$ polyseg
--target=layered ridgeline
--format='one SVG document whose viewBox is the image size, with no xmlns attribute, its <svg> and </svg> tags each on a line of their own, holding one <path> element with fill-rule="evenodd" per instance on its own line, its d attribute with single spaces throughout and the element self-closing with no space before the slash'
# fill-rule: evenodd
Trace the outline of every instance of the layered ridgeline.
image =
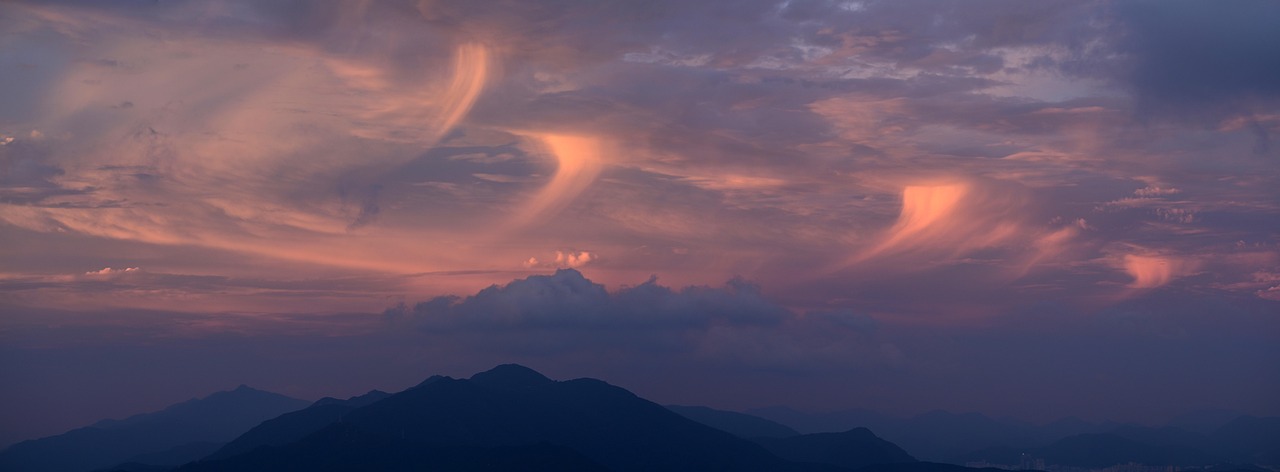
<svg viewBox="0 0 1280 472">
<path fill-rule="evenodd" d="M 840 434 L 801 435 L 787 427 L 755 416 L 701 407 L 663 407 L 594 378 L 556 382 L 520 365 L 504 365 L 465 379 L 436 376 L 398 394 L 374 391 L 344 400 L 325 398 L 308 405 L 299 400 L 243 387 L 175 405 L 162 411 L 117 421 L 106 421 L 59 436 L 21 443 L 1 453 L 0 470 L 70 472 L 112 471 L 397 470 L 509 470 L 830 471 L 845 471 L 868 465 L 888 465 L 900 461 L 924 467 L 893 470 L 934 470 L 936 465 L 917 463 L 905 452 L 862 429 Z"/>
<path fill-rule="evenodd" d="M 1095 469 L 1131 463 L 1189 468 L 1220 472 L 1279 463 L 1280 419 L 1245 417 L 1196 422 L 1197 430 L 1092 424 L 1068 419 L 1025 434 L 995 428 L 1000 423 L 972 414 L 931 413 L 895 424 L 873 416 L 828 418 L 836 431 L 799 434 L 813 425 L 775 421 L 749 414 L 699 407 L 661 406 L 594 378 L 554 381 L 520 365 L 504 365 L 465 379 L 436 376 L 395 395 L 377 391 L 344 400 L 326 398 L 311 404 L 246 387 L 179 404 L 159 412 L 100 423 L 58 436 L 20 443 L 0 453 L 0 471 L 75 472 L 110 471 L 324 471 L 477 470 L 750 471 L 973 472 L 960 464 L 1045 468 L 1061 466 Z M 952 464 L 916 461 L 918 452 L 881 433 L 879 427 L 916 444 L 929 445 L 947 437 L 964 446 L 986 444 L 954 458 Z"/>
<path fill-rule="evenodd" d="M 782 407 L 754 409 L 748 412 L 803 432 L 843 431 L 853 426 L 864 426 L 923 460 L 967 464 L 989 464 L 1013 468 L 1045 468 L 1064 467 L 1086 469 L 1101 469 L 1117 465 L 1174 466 L 1186 469 L 1227 470 L 1280 469 L 1280 418 L 1247 416 L 1236 412 L 1213 410 L 1185 414 L 1164 427 L 1148 427 L 1107 422 L 1095 423 L 1073 418 L 1037 425 L 1006 419 L 993 419 L 977 413 L 955 413 L 935 411 L 904 418 L 893 417 L 866 410 L 850 410 L 822 413 L 805 413 Z"/>
<path fill-rule="evenodd" d="M 243 385 L 233 390 L 214 393 L 206 397 L 176 404 L 157 412 L 136 415 L 122 420 L 106 420 L 59 435 L 17 443 L 0 453 L 0 471 L 47 472 L 83 472 L 116 466 L 123 463 L 135 462 L 164 466 L 179 465 L 208 455 L 223 444 L 263 421 L 307 406 L 308 402 L 273 393 L 253 389 Z"/>
<path fill-rule="evenodd" d="M 184 472 L 296 470 L 497 470 L 728 471 L 803 471 L 842 470 L 830 465 L 796 463 L 781 459 L 758 444 L 689 419 L 618 387 L 593 379 L 553 381 L 523 366 L 504 365 L 464 380 L 436 376 L 415 387 L 363 406 L 336 404 L 316 406 L 263 423 L 204 460 L 176 469 Z M 320 417 L 326 416 L 328 423 L 317 427 Z"/>
<path fill-rule="evenodd" d="M 1038 447 L 1027 448 L 993 447 L 969 453 L 963 461 L 995 464 L 1017 464 L 1031 460 L 1036 464 L 1093 469 L 1131 463 L 1153 466 L 1192 467 L 1220 470 L 1274 469 L 1280 462 L 1280 418 L 1263 418 L 1242 416 L 1208 432 L 1189 431 L 1171 426 L 1156 428 L 1129 425 L 1113 428 L 1104 433 L 1089 433 L 1068 436 Z"/>
<path fill-rule="evenodd" d="M 719 410 L 706 407 L 669 405 L 667 408 L 690 419 L 756 442 L 778 457 L 795 462 L 808 462 L 835 465 L 853 469 L 875 465 L 909 463 L 916 462 L 915 458 L 896 445 L 878 437 L 869 430 L 861 427 L 842 432 L 801 434 L 789 427 L 773 421 L 745 413 Z"/>
<path fill-rule="evenodd" d="M 760 438 L 781 438 L 801 435 L 795 430 L 782 424 L 756 416 L 743 413 L 713 409 L 708 407 L 696 406 L 666 405 L 668 409 L 687 418 L 747 439 Z"/>
</svg>

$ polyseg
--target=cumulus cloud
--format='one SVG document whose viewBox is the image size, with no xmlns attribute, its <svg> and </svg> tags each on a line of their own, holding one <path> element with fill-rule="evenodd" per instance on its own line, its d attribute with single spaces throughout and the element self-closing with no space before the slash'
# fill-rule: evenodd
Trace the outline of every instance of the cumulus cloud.
<svg viewBox="0 0 1280 472">
<path fill-rule="evenodd" d="M 674 327 L 705 327 L 715 322 L 734 324 L 778 324 L 789 315 L 786 310 L 765 301 L 755 286 L 740 280 L 731 281 L 722 288 L 694 287 L 674 290 L 657 284 L 656 277 L 636 286 L 622 288 L 611 293 L 573 269 L 559 269 L 552 275 L 536 275 L 513 281 L 503 286 L 492 286 L 468 297 L 438 297 L 409 307 L 403 304 L 385 312 L 391 319 L 410 319 L 423 323 L 424 327 L 472 326 L 511 329 L 546 326 L 595 327 L 610 330 L 639 326 L 669 324 Z"/>
<path fill-rule="evenodd" d="M 107 267 L 99 270 L 91 271 L 85 273 L 86 276 L 105 276 L 116 275 L 139 272 L 141 270 L 137 267 L 131 267 L 119 269 L 114 269 Z"/>
<path fill-rule="evenodd" d="M 451 296 L 438 297 L 412 305 L 400 304 L 383 312 L 390 326 L 416 328 L 423 337 L 445 336 L 487 343 L 491 348 L 516 355 L 567 355 L 590 352 L 599 355 L 618 354 L 652 356 L 684 355 L 708 361 L 742 363 L 803 371 L 818 365 L 874 365 L 886 362 L 874 337 L 878 324 L 873 318 L 847 310 L 825 311 L 798 314 L 767 300 L 756 285 L 736 278 L 719 287 L 693 286 L 675 289 L 659 285 L 654 278 L 635 286 L 626 286 L 610 291 L 573 269 L 561 269 L 550 275 L 534 275 L 499 286 L 495 285 L 465 297 Z"/>
<path fill-rule="evenodd" d="M 554 252 L 554 257 L 545 260 L 541 260 L 536 257 L 531 257 L 525 260 L 522 264 L 525 268 L 578 268 L 599 260 L 599 255 L 590 251 L 568 250 L 558 250 Z"/>
</svg>

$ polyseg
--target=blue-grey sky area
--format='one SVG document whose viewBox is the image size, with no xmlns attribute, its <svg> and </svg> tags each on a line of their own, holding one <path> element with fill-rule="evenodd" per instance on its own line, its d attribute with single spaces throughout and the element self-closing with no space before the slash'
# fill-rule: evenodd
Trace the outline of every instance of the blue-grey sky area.
<svg viewBox="0 0 1280 472">
<path fill-rule="evenodd" d="M 902 415 L 947 408 L 1044 422 L 1064 417 L 1156 423 L 1200 407 L 1280 415 L 1280 125 L 1280 4 L 1270 1 L 684 1 L 306 1 L 8 1 L 0 4 L 0 436 L 0 445 L 147 410 L 243 384 L 309 399 L 405 388 L 432 374 L 466 375 L 499 363 L 521 362 L 557 378 L 599 377 L 657 401 L 738 409 L 780 404 L 810 410 L 868 408 Z"/>
</svg>

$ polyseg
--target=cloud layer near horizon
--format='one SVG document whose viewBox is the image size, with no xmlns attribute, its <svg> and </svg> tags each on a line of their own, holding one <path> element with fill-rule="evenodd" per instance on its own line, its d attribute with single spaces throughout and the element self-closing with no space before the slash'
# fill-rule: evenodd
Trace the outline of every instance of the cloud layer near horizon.
<svg viewBox="0 0 1280 472">
<path fill-rule="evenodd" d="M 35 434 L 51 434 L 108 416 L 122 416 L 242 383 L 306 398 L 355 395 L 373 387 L 395 392 L 434 374 L 463 375 L 501 363 L 520 362 L 561 378 L 592 377 L 605 379 L 659 402 L 748 408 L 782 404 L 805 409 L 866 408 L 908 415 L 934 409 L 984 412 L 1045 422 L 1069 416 L 1155 423 L 1196 408 L 1218 408 L 1272 415 L 1280 381 L 1270 363 L 1258 361 L 1280 355 L 1273 336 L 1276 320 L 1270 304 L 1256 297 L 1142 296 L 1090 313 L 1048 300 L 1022 306 L 980 323 L 931 327 L 849 311 L 794 312 L 767 300 L 757 287 L 738 278 L 716 286 L 668 287 L 653 279 L 610 291 L 571 268 L 487 287 L 467 296 L 445 296 L 391 307 L 381 314 L 186 312 L 143 310 L 70 311 L 1 305 L 7 316 L 0 338 L 0 373 L 15 383 L 0 394 L 0 404 L 21 406 L 0 410 L 9 419 L 0 430 L 0 443 Z M 128 270 L 94 271 L 84 277 L 124 278 L 145 275 Z M 213 279 L 189 281 L 233 290 L 253 283 Z M 94 384 L 93 390 L 68 386 Z"/>
</svg>

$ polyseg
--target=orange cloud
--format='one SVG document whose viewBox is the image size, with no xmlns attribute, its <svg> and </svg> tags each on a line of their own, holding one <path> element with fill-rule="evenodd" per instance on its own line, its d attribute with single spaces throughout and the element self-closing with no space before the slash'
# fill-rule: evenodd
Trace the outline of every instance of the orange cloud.
<svg viewBox="0 0 1280 472">
<path fill-rule="evenodd" d="M 511 225 L 517 227 L 524 226 L 552 215 L 561 210 L 593 183 L 603 169 L 605 149 L 602 140 L 594 137 L 575 135 L 553 134 L 534 134 L 533 137 L 545 145 L 557 161 L 557 169 L 550 182 L 521 207 Z"/>
<path fill-rule="evenodd" d="M 599 259 L 599 255 L 588 251 L 580 251 L 571 250 L 567 251 L 554 251 L 555 259 L 546 261 L 540 260 L 536 257 L 531 257 L 524 261 L 522 265 L 526 268 L 576 268 L 585 266 Z"/>
<path fill-rule="evenodd" d="M 398 83 L 387 68 L 375 62 L 350 57 L 324 57 L 323 62 L 329 71 L 349 89 L 358 92 L 359 100 L 340 104 L 362 120 L 352 131 L 357 136 L 375 139 L 406 141 L 420 140 L 432 144 L 460 122 L 470 110 L 491 78 L 492 61 L 489 48 L 479 43 L 467 43 L 455 47 L 451 74 L 447 81 L 440 83 Z M 302 55 L 313 55 L 318 53 L 303 50 Z"/>
<path fill-rule="evenodd" d="M 971 250 L 998 245 L 1025 232 L 1025 225 L 1020 214 L 1023 204 L 1023 197 L 1018 191 L 992 186 L 984 187 L 976 181 L 953 181 L 942 183 L 930 183 L 905 186 L 902 191 L 902 205 L 897 221 L 880 236 L 877 242 L 853 256 L 848 262 L 855 263 L 878 257 L 925 252 L 941 257 L 954 257 Z"/>
<path fill-rule="evenodd" d="M 1160 287 L 1181 276 L 1187 275 L 1195 269 L 1196 264 L 1190 259 L 1171 256 L 1127 254 L 1123 256 L 1122 264 L 1123 268 L 1134 280 L 1128 285 L 1132 288 L 1145 289 Z"/>
<path fill-rule="evenodd" d="M 258 37 L 205 37 L 181 35 L 159 42 L 125 18 L 89 14 L 64 21 L 49 16 L 59 10 L 24 6 L 19 12 L 35 23 L 55 23 L 72 35 L 96 35 L 110 29 L 120 33 L 98 41 L 86 41 L 86 57 L 112 57 L 109 67 L 93 61 L 69 62 L 38 111 L 51 161 L 67 171 L 52 180 L 61 187 L 94 190 L 86 195 L 70 194 L 42 207 L 0 203 L 0 222 L 39 232 L 73 232 L 105 238 L 157 244 L 195 246 L 331 266 L 401 272 L 435 271 L 467 256 L 422 248 L 420 239 L 445 237 L 433 231 L 403 231 L 391 228 L 363 228 L 364 240 L 347 234 L 360 207 L 335 192 L 313 190 L 336 181 L 356 188 L 367 183 L 361 176 L 376 175 L 417 158 L 465 118 L 493 76 L 491 49 L 476 42 L 456 45 L 451 60 L 436 67 L 403 66 L 376 47 L 367 54 L 347 54 L 292 42 L 276 42 Z M 110 109 L 111 119 L 84 120 L 84 113 L 105 113 Z M 124 98 L 130 100 L 128 109 L 112 108 Z M 131 175 L 147 178 L 142 186 Z"/>
</svg>

